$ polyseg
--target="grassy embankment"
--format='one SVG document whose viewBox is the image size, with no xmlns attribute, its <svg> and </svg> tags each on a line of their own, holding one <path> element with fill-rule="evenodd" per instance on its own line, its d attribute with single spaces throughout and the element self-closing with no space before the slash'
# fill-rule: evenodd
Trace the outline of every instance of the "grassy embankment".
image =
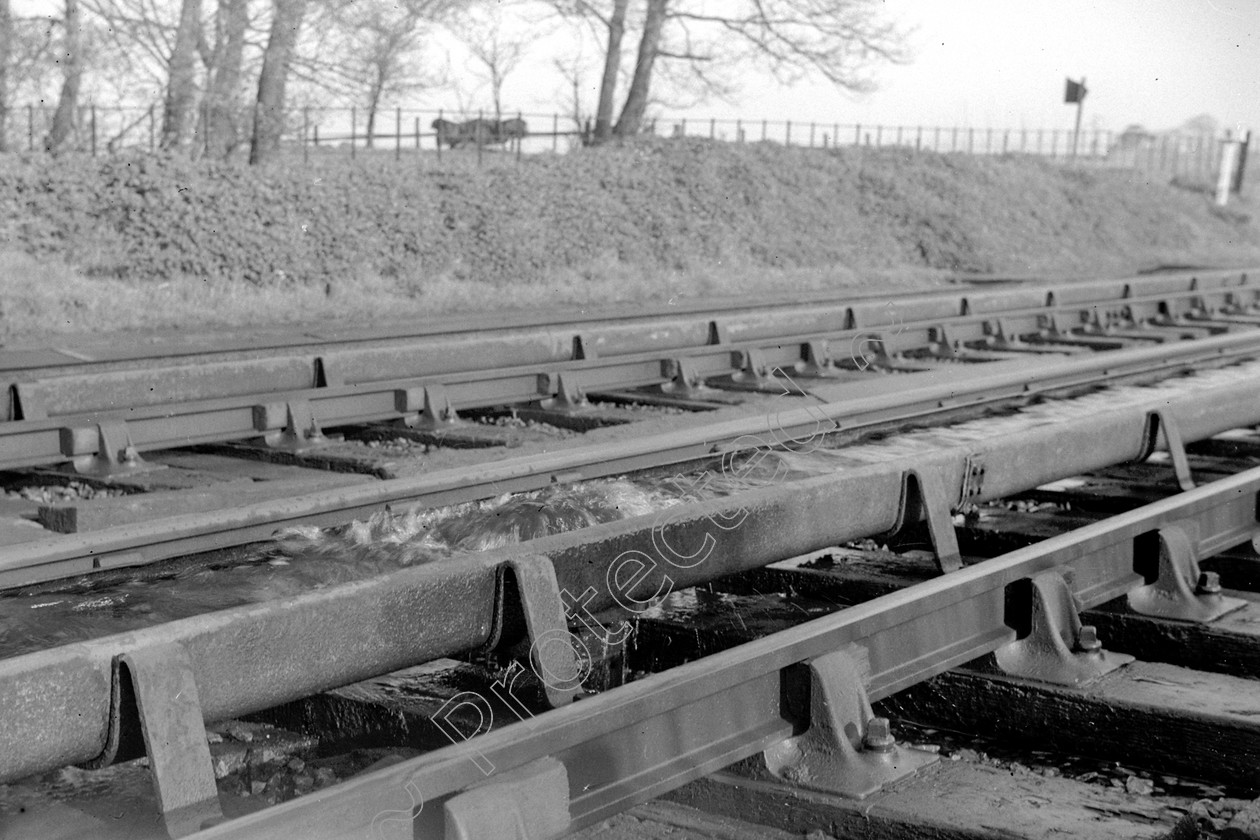
<svg viewBox="0 0 1260 840">
<path fill-rule="evenodd" d="M 1027 157 L 984 158 L 883 149 L 806 150 L 759 144 L 662 141 L 524 160 L 519 168 L 470 169 L 447 157 L 440 171 L 433 162 L 374 160 L 259 170 L 151 157 L 54 160 L 7 155 L 0 163 L 0 343 L 40 341 L 50 334 L 146 328 L 194 328 L 332 319 L 343 322 L 406 318 L 446 312 L 651 301 L 777 290 L 932 283 L 951 273 L 1083 274 L 1128 273 L 1162 264 L 1260 265 L 1260 206 L 1246 201 L 1218 211 L 1206 191 L 1174 187 L 1141 173 L 1067 167 Z"/>
</svg>

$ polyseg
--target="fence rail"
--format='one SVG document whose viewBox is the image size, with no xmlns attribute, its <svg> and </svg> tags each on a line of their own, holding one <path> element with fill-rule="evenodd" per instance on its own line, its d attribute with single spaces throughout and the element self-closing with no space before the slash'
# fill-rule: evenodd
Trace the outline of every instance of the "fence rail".
<svg viewBox="0 0 1260 840">
<path fill-rule="evenodd" d="M 736 143 L 769 142 L 790 146 L 825 149 L 849 146 L 908 148 L 923 151 L 980 155 L 1030 155 L 1088 165 L 1136 169 L 1176 176 L 1212 178 L 1219 167 L 1224 142 L 1230 134 L 1093 130 L 983 128 L 951 126 L 862 124 L 816 121 L 685 118 L 652 120 L 645 129 L 645 135 L 674 138 L 699 138 Z M 450 143 L 452 136 L 436 129 L 435 122 L 496 124 L 500 120 L 488 113 L 396 108 L 378 110 L 372 120 L 363 108 L 306 107 L 289 111 L 282 146 L 288 156 L 299 155 L 307 163 L 331 157 L 422 158 L 454 155 L 487 166 L 519 161 L 522 155 L 559 154 L 588 141 L 591 129 L 559 114 L 506 112 L 502 118 L 525 122 L 524 136 L 483 132 L 480 141 Z M 156 151 L 160 142 L 160 109 L 84 105 L 77 116 L 73 147 L 96 156 L 128 150 Z M 7 126 L 7 149 L 34 151 L 42 150 L 55 108 L 29 104 L 10 111 Z M 238 127 L 239 154 L 244 155 L 250 131 L 250 115 L 242 112 Z M 1248 157 L 1256 157 L 1260 148 L 1250 147 Z"/>
</svg>

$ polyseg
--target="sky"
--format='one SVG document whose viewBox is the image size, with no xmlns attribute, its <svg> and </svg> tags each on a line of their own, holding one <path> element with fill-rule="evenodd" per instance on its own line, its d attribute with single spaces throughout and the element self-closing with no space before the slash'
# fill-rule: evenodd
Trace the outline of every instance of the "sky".
<svg viewBox="0 0 1260 840">
<path fill-rule="evenodd" d="M 735 118 L 896 125 L 932 125 L 983 128 L 1071 128 L 1076 107 L 1063 104 L 1065 78 L 1086 79 L 1089 92 L 1084 106 L 1083 128 L 1120 131 L 1133 122 L 1155 130 L 1172 128 L 1197 115 L 1208 113 L 1225 128 L 1260 128 L 1260 0 L 883 0 L 885 13 L 908 30 L 913 61 L 905 66 L 884 66 L 875 74 L 880 87 L 874 93 L 853 96 L 819 80 L 788 87 L 752 74 L 743 79 L 738 95 L 730 102 L 712 100 L 689 108 L 688 118 Z M 513 110 L 548 113 L 564 106 L 564 85 L 552 67 L 553 58 L 571 50 L 572 35 L 563 30 L 536 33 L 528 62 L 507 80 L 503 97 Z M 483 107 L 488 101 L 457 54 L 451 59 L 454 76 L 464 82 L 465 95 L 457 98 L 449 91 L 394 105 L 455 108 L 460 98 L 470 107 Z M 59 0 L 15 0 L 19 12 L 53 12 Z M 593 88 L 586 93 L 592 109 L 595 97 Z M 588 88 L 598 83 L 592 72 Z"/>
<path fill-rule="evenodd" d="M 1088 89 L 1082 127 L 1119 130 L 1134 122 L 1152 129 L 1172 128 L 1199 114 L 1211 114 L 1225 128 L 1260 127 L 1260 0 L 885 0 L 886 14 L 911 31 L 912 64 L 884 67 L 877 72 L 878 91 L 856 97 L 821 81 L 786 88 L 769 79 L 747 78 L 735 103 L 712 101 L 692 108 L 692 114 L 722 118 L 815 120 L 825 122 L 1007 128 L 1071 128 L 1076 108 L 1063 103 L 1065 78 L 1086 79 Z M 509 79 L 508 99 L 520 99 L 544 86 L 533 78 Z"/>
</svg>

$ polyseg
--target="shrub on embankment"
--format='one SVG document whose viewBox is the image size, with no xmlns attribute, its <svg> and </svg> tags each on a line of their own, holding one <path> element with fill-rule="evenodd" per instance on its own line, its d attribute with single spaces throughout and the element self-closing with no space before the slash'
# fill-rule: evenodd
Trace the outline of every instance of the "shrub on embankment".
<svg viewBox="0 0 1260 840">
<path fill-rule="evenodd" d="M 814 150 L 692 141 L 656 141 L 523 160 L 519 166 L 479 170 L 434 162 L 379 160 L 260 169 L 155 156 L 54 159 L 8 155 L 0 159 L 0 230 L 17 251 L 63 258 L 87 274 L 141 279 L 230 278 L 266 285 L 280 278 L 314 285 L 369 274 L 423 285 L 426 279 L 443 278 L 495 283 L 538 282 L 559 271 L 596 273 L 613 265 L 674 272 L 712 265 L 789 268 L 843 266 L 851 269 L 909 267 L 985 272 L 1130 270 L 1162 262 L 1240 262 L 1260 256 L 1260 227 L 1243 212 L 1214 212 L 1205 194 L 1170 187 L 1136 172 L 1072 168 L 1032 158 L 946 155 L 889 149 Z"/>
</svg>

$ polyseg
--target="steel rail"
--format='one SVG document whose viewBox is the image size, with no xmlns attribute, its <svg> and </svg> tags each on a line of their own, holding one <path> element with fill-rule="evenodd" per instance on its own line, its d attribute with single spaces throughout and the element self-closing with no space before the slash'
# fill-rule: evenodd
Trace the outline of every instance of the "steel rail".
<svg viewBox="0 0 1260 840">
<path fill-rule="evenodd" d="M 748 297 L 722 297 L 671 303 L 558 310 L 521 310 L 491 313 L 460 313 L 388 323 L 349 325 L 334 322 L 308 323 L 279 327 L 254 327 L 246 329 L 247 338 L 215 332 L 191 334 L 184 330 L 144 331 L 139 342 L 131 333 L 96 337 L 68 336 L 54 346 L 26 345 L 0 347 L 0 376 L 29 376 L 32 371 L 71 371 L 77 369 L 121 367 L 121 363 L 150 362 L 184 357 L 209 358 L 235 358 L 293 350 L 396 341 L 460 333 L 483 333 L 514 329 L 636 321 L 690 315 L 758 310 L 793 305 L 878 299 L 887 302 L 891 293 L 853 289 L 770 296 L 750 305 Z M 1170 277 L 1232 277 L 1245 270 L 1206 269 L 1198 272 L 1178 272 L 1160 275 L 1157 279 L 1166 283 Z M 958 293 L 956 286 L 950 293 L 933 288 L 891 291 L 892 298 Z M 1139 276 L 1118 282 L 1141 283 L 1154 278 Z M 952 282 L 966 284 L 967 279 L 950 278 Z M 1097 284 L 1102 281 L 1088 280 L 1075 282 Z"/>
<path fill-rule="evenodd" d="M 866 690 L 873 701 L 1003 646 L 1016 636 L 1003 619 L 1006 587 L 1046 570 L 1061 570 L 1084 607 L 1096 606 L 1142 582 L 1134 572 L 1135 541 L 1167 524 L 1196 522 L 1196 556 L 1208 556 L 1256 536 L 1260 467 L 1220 481 L 803 624 L 494 731 L 198 833 L 200 840 L 247 840 L 284 835 L 329 840 L 451 837 L 442 830 L 443 804 L 454 794 L 548 756 L 564 764 L 569 787 L 564 802 L 536 803 L 569 814 L 569 829 L 578 829 L 754 754 L 808 726 L 784 701 L 791 668 L 832 652 L 845 651 L 867 665 Z"/>
<path fill-rule="evenodd" d="M 0 586 L 10 587 L 121 566 L 133 565 L 269 539 L 279 528 L 302 525 L 330 526 L 369 516 L 388 504 L 447 505 L 540 488 L 556 482 L 589 479 L 702 459 L 735 446 L 762 446 L 809 438 L 821 430 L 854 433 L 877 426 L 919 420 L 965 408 L 989 405 L 1098 384 L 1223 364 L 1260 354 L 1260 330 L 1168 345 L 1127 349 L 1064 360 L 1056 358 L 1026 359 L 962 366 L 834 387 L 828 404 L 794 408 L 656 436 L 507 459 L 471 469 L 463 468 L 314 493 L 252 506 L 172 517 L 153 523 L 138 523 L 81 534 L 57 535 L 0 549 Z M 879 387 L 894 388 L 892 393 L 878 394 Z"/>
<path fill-rule="evenodd" d="M 28 378 L 39 371 L 71 371 L 184 357 L 206 359 L 231 358 L 315 348 L 346 347 L 367 343 L 393 342 L 460 333 L 490 333 L 513 329 L 629 323 L 717 313 L 757 312 L 792 306 L 878 300 L 878 305 L 913 298 L 951 300 L 1011 291 L 971 287 L 968 291 L 934 289 L 872 293 L 859 290 L 829 291 L 762 298 L 751 304 L 746 296 L 656 305 L 539 312 L 533 311 L 473 315 L 459 314 L 380 325 L 350 327 L 335 323 L 298 325 L 284 328 L 250 328 L 247 340 L 218 333 L 190 334 L 185 330 L 147 332 L 139 342 L 131 335 L 85 340 L 81 337 L 66 338 L 55 347 L 0 347 L 0 380 Z M 1037 288 L 1044 294 L 1081 302 L 1139 295 L 1136 289 L 1162 293 L 1248 284 L 1248 273 L 1256 269 L 1209 269 L 1115 279 L 1063 281 L 1019 281 L 1019 289 Z"/>
<path fill-rule="evenodd" d="M 656 327 L 601 355 L 594 350 L 607 335 L 580 345 L 577 336 L 520 335 L 496 347 L 512 361 L 472 361 L 486 345 L 468 336 L 430 352 L 373 349 L 321 356 L 311 371 L 306 360 L 297 357 L 255 360 L 247 374 L 234 363 L 166 370 L 179 385 L 153 385 L 154 370 L 55 378 L 10 389 L 24 419 L 0 423 L 0 469 L 95 457 L 107 445 L 106 429 L 115 424 L 115 437 L 139 452 L 261 435 L 284 430 L 295 407 L 302 407 L 323 428 L 375 421 L 419 422 L 427 400 L 445 401 L 455 410 L 547 399 L 575 390 L 613 390 L 665 383 L 682 373 L 700 378 L 776 369 L 809 374 L 828 364 L 828 341 L 852 355 L 875 347 L 882 358 L 925 349 L 948 356 L 969 354 L 968 345 L 996 343 L 999 350 L 1054 350 L 1054 346 L 1014 347 L 1021 335 L 1050 333 L 1045 340 L 1063 345 L 1073 334 L 1063 329 L 1089 320 L 1103 332 L 1079 340 L 1108 343 L 1106 328 L 1117 322 L 1154 325 L 1128 334 L 1161 340 L 1252 326 L 1236 316 L 1233 322 L 1184 319 L 1226 305 L 1237 306 L 1238 285 L 1195 289 L 1170 295 L 1122 298 L 1105 304 L 1076 302 L 1090 296 L 1078 289 L 1048 293 L 1052 306 L 1041 302 L 1043 290 L 1024 289 L 945 301 L 963 312 L 951 315 L 920 299 L 904 302 L 905 319 L 883 327 L 870 327 L 880 312 L 856 316 L 857 306 L 844 307 L 844 312 L 778 313 L 741 323 L 698 322 L 676 331 Z M 1260 285 L 1249 292 L 1260 302 Z M 645 343 L 659 347 L 640 352 Z"/>
<path fill-rule="evenodd" d="M 200 696 L 201 713 L 207 721 L 227 719 L 377 675 L 485 645 L 503 624 L 498 579 L 505 565 L 524 555 L 548 558 L 562 592 L 581 593 L 591 611 L 632 600 L 641 604 L 671 588 L 685 587 L 896 528 L 919 515 L 948 516 L 949 508 L 965 499 L 981 501 L 1007 496 L 1059 478 L 1144 456 L 1151 450 L 1152 416 L 1175 426 L 1183 440 L 1194 440 L 1260 420 L 1260 380 L 1164 398 L 921 455 L 751 491 L 662 513 L 534 540 L 525 545 L 432 563 L 267 603 L 244 606 L 0 661 L 0 783 L 71 763 L 113 760 L 119 743 L 135 739 L 138 722 L 120 706 L 118 659 L 177 644 L 184 651 Z M 975 464 L 985 466 L 983 486 L 968 488 Z M 637 565 L 625 581 L 624 557 Z"/>
</svg>

